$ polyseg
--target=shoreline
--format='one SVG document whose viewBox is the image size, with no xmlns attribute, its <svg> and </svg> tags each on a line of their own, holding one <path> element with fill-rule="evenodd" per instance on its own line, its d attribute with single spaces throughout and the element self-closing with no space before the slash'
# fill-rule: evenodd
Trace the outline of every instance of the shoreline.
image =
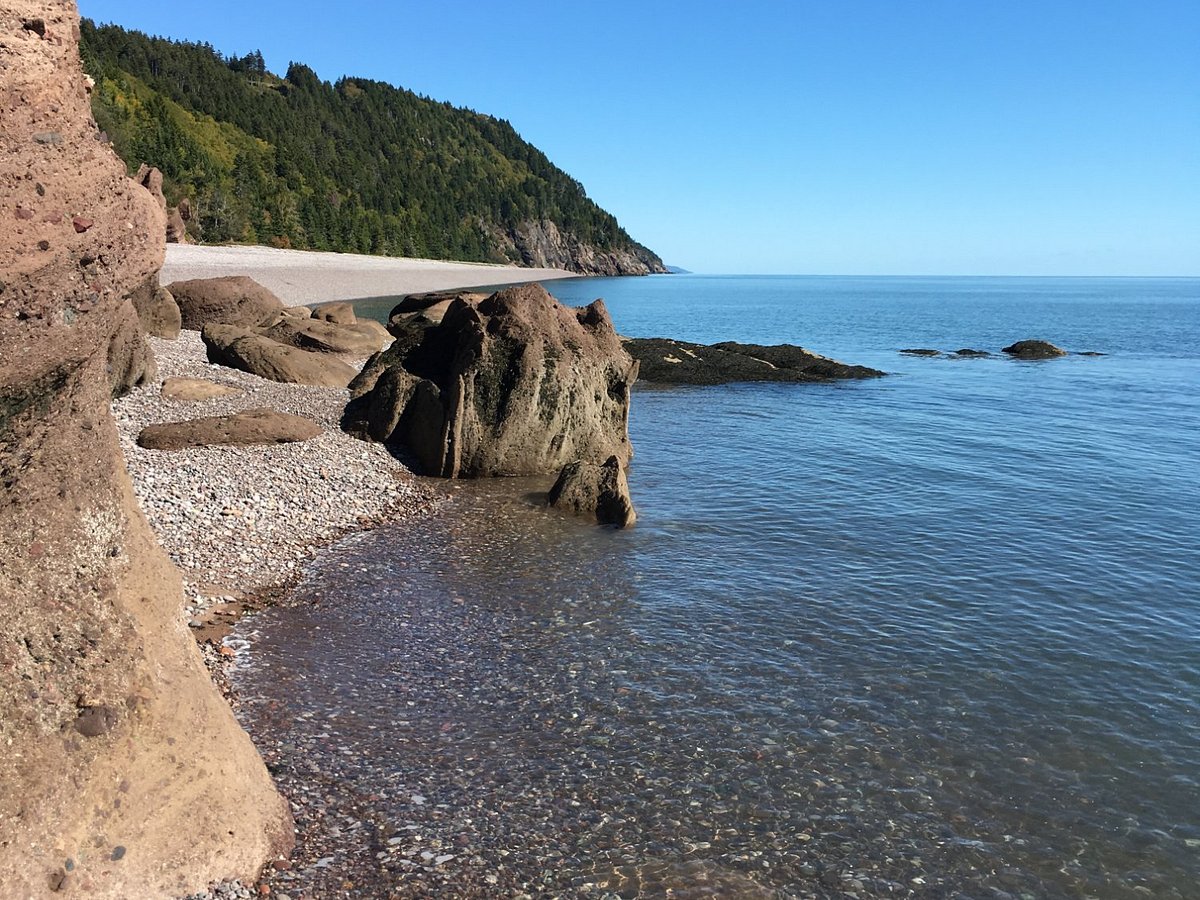
<svg viewBox="0 0 1200 900">
<path fill-rule="evenodd" d="M 562 269 L 516 267 L 479 263 L 280 249 L 251 245 L 210 246 L 189 244 L 168 244 L 159 282 L 165 287 L 174 281 L 246 274 L 270 290 L 290 307 L 321 302 L 350 301 L 418 293 L 585 277 Z"/>
</svg>

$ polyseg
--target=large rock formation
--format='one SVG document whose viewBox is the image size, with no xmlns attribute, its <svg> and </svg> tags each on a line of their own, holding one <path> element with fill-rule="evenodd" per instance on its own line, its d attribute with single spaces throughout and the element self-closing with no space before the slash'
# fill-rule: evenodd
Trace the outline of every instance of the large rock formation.
<svg viewBox="0 0 1200 900">
<path fill-rule="evenodd" d="M 364 358 L 378 352 L 391 343 L 391 338 L 387 331 L 376 323 L 335 324 L 331 321 L 316 318 L 302 319 L 282 315 L 272 324 L 266 328 L 253 329 L 256 333 L 280 343 L 306 350 L 323 353 L 332 353 Z"/>
<path fill-rule="evenodd" d="M 183 329 L 198 330 L 209 324 L 255 327 L 284 309 L 284 304 L 272 292 L 247 276 L 226 276 L 213 278 L 177 281 L 166 286 L 180 308 Z"/>
<path fill-rule="evenodd" d="M 201 333 L 210 362 L 234 368 L 278 382 L 345 388 L 357 374 L 356 370 L 333 355 L 305 350 L 279 342 L 249 329 L 223 325 L 205 326 Z"/>
<path fill-rule="evenodd" d="M 0 345 L 0 884 L 4 897 L 150 898 L 182 895 L 226 876 L 250 877 L 292 840 L 289 813 L 252 745 L 215 689 L 181 617 L 182 585 L 178 574 L 154 539 L 133 497 L 110 412 L 109 350 L 134 311 L 125 298 L 158 271 L 163 255 L 164 213 L 96 134 L 77 53 L 78 17 L 68 0 L 12 0 L 0 7 Z"/>
<path fill-rule="evenodd" d="M 887 373 L 866 367 L 845 364 L 792 345 L 767 346 L 729 342 L 705 345 L 660 338 L 626 339 L 625 348 L 640 363 L 642 380 L 653 383 L 707 385 L 741 381 L 769 381 L 800 382 L 879 377 Z"/>
<path fill-rule="evenodd" d="M 632 453 L 627 430 L 630 388 L 637 376 L 637 365 L 623 349 L 601 300 L 583 309 L 564 307 L 537 284 L 503 290 L 475 304 L 461 298 L 452 302 L 438 326 L 420 318 L 392 325 L 397 339 L 389 349 L 372 358 L 353 384 L 345 422 L 348 431 L 405 449 L 424 473 L 450 477 L 555 474 L 567 463 L 578 460 L 599 462 L 613 456 L 626 463 Z"/>
</svg>

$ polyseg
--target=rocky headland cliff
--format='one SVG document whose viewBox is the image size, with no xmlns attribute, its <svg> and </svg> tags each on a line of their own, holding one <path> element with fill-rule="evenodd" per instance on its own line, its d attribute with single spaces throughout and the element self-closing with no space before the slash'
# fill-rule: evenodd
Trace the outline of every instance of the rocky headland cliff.
<svg viewBox="0 0 1200 900">
<path fill-rule="evenodd" d="M 0 270 L 0 645 L 0 880 L 5 896 L 156 897 L 179 895 L 225 877 L 249 878 L 292 842 L 290 814 L 254 748 L 213 685 L 181 615 L 181 578 L 155 540 L 133 497 L 110 411 L 112 395 L 147 377 L 153 365 L 130 298 L 156 276 L 163 257 L 165 213 L 150 191 L 128 178 L 123 164 L 98 135 L 78 54 L 79 21 L 74 2 L 13 0 L 0 7 Z"/>
</svg>

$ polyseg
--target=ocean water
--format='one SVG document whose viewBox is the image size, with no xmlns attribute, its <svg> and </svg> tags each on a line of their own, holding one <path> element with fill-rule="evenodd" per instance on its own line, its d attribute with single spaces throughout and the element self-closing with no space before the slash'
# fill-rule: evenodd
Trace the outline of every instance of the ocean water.
<svg viewBox="0 0 1200 900">
<path fill-rule="evenodd" d="M 625 335 L 788 343 L 892 373 L 884 379 L 823 385 L 640 386 L 633 395 L 631 484 L 640 523 L 627 533 L 586 526 L 537 507 L 538 480 L 454 484 L 434 516 L 351 537 L 315 562 L 290 604 L 247 623 L 254 661 L 237 675 L 250 729 L 282 731 L 287 752 L 318 768 L 370 823 L 380 889 L 420 897 L 435 884 L 454 895 L 679 896 L 1200 897 L 1200 279 L 666 277 L 559 281 L 547 285 L 568 304 L 603 297 Z M 904 357 L 901 347 L 992 350 L 1029 336 L 1104 355 L 1033 361 Z"/>
</svg>

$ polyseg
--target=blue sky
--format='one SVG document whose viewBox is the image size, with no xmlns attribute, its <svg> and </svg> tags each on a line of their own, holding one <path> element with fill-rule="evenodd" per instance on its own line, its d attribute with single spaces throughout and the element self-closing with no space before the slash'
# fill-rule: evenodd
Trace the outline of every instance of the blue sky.
<svg viewBox="0 0 1200 900">
<path fill-rule="evenodd" d="M 672 263 L 700 272 L 866 274 L 1200 274 L 1200 0 L 1077 0 L 822 0 L 818 2 L 568 2 L 348 3 L 338 10 L 310 0 L 149 4 L 142 0 L 79 0 L 82 15 L 169 37 L 209 42 L 228 55 L 261 49 L 271 70 L 282 73 L 292 59 L 306 63 L 329 81 L 345 74 L 375 78 L 503 118 L 575 178 L 637 238 Z"/>
</svg>

